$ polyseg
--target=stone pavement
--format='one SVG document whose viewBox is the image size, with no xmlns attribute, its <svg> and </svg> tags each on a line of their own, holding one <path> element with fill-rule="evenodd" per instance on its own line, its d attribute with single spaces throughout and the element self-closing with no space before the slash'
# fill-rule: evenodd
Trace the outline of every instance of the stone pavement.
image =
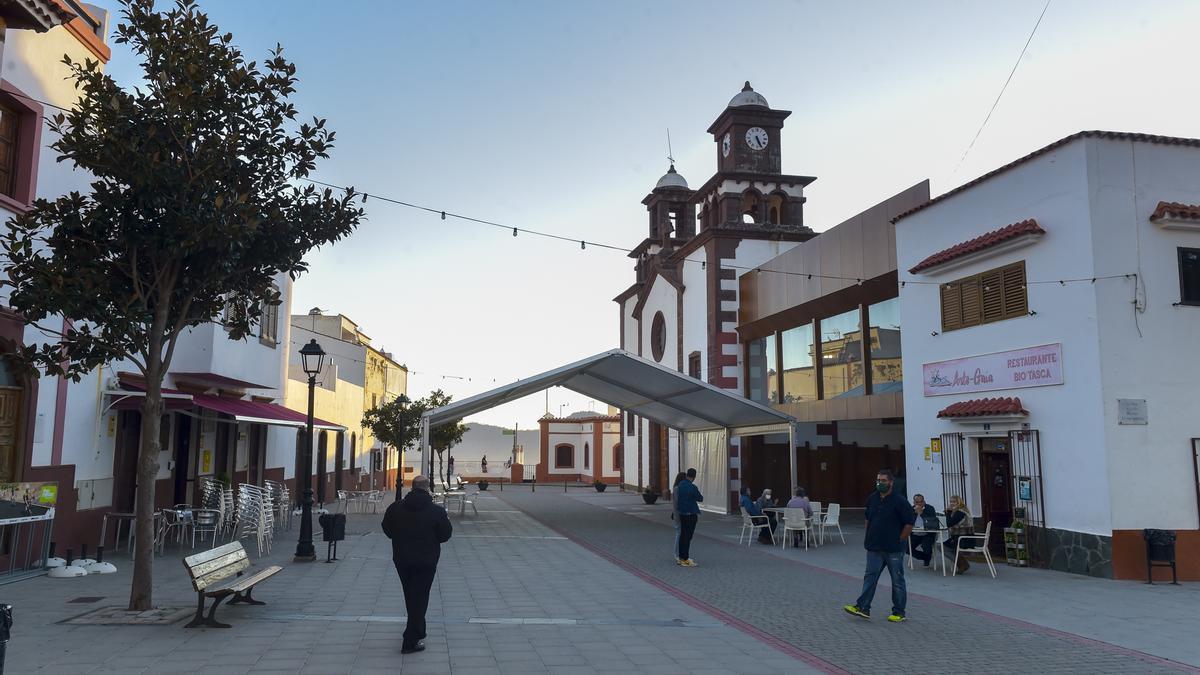
<svg viewBox="0 0 1200 675">
<path fill-rule="evenodd" d="M 125 605 L 129 593 L 129 561 L 122 553 L 113 557 L 118 574 L 69 579 L 38 578 L 0 587 L 0 601 L 14 605 L 15 623 L 5 665 L 10 673 L 426 673 L 759 672 L 764 671 L 815 672 L 807 664 L 724 621 L 554 532 L 486 492 L 477 501 L 479 515 L 454 516 L 455 537 L 445 546 L 430 605 L 428 651 L 401 657 L 399 639 L 405 617 L 401 590 L 390 562 L 390 542 L 378 532 L 379 515 L 349 515 L 347 540 L 338 547 L 341 560 L 333 564 L 290 562 L 297 530 L 279 535 L 272 554 L 255 560 L 255 565 L 282 564 L 285 569 L 254 591 L 268 606 L 221 606 L 217 618 L 234 625 L 231 629 L 183 629 L 182 622 L 165 626 L 71 625 L 63 621 L 101 607 Z M 155 601 L 161 607 L 194 608 L 195 597 L 179 559 L 192 551 L 170 548 L 155 566 Z M 583 509 L 609 512 L 559 497 L 546 503 L 568 502 Z M 613 514 L 614 527 L 635 520 Z"/>
<path fill-rule="evenodd" d="M 966 577 L 948 578 L 920 568 L 909 574 L 909 621 L 898 625 L 885 622 L 891 589 L 881 581 L 870 623 L 846 615 L 839 607 L 854 600 L 861 588 L 861 527 L 845 526 L 848 542 L 811 551 L 735 546 L 740 520 L 704 515 L 692 556 L 701 563 L 697 569 L 678 568 L 670 559 L 672 532 L 665 505 L 644 506 L 635 494 L 543 491 L 533 494 L 505 490 L 503 500 L 633 572 L 650 577 L 678 597 L 689 598 L 729 622 L 824 662 L 829 670 L 917 672 L 1200 672 L 1200 651 L 1193 637 L 1198 586 L 1145 586 L 1000 565 L 996 581 L 977 564 Z"/>
</svg>

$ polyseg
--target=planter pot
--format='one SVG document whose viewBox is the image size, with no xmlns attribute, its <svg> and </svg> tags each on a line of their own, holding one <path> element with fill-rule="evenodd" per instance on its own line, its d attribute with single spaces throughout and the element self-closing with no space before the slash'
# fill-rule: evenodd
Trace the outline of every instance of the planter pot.
<svg viewBox="0 0 1200 675">
<path fill-rule="evenodd" d="M 660 495 L 648 493 L 642 493 L 642 497 L 646 505 L 652 505 L 656 503 Z"/>
<path fill-rule="evenodd" d="M 599 483 L 601 484 L 595 484 L 594 486 L 597 492 L 604 492 L 607 488 L 607 484 Z"/>
<path fill-rule="evenodd" d="M 487 490 L 489 485 L 489 481 L 478 481 L 478 486 L 480 490 Z"/>
</svg>

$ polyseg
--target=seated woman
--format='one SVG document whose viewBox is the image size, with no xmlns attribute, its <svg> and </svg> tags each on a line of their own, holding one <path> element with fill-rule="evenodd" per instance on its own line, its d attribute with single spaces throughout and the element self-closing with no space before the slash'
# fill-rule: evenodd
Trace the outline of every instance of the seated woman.
<svg viewBox="0 0 1200 675">
<path fill-rule="evenodd" d="M 946 510 L 947 524 L 949 531 L 949 538 L 944 544 L 949 551 L 957 551 L 958 541 L 961 537 L 974 534 L 974 524 L 972 516 L 960 496 L 956 495 L 950 497 L 948 506 Z M 964 558 L 958 557 L 957 573 L 963 573 L 969 569 L 969 564 Z"/>
<path fill-rule="evenodd" d="M 740 506 L 744 513 L 751 516 L 764 516 L 763 512 L 758 502 L 752 498 L 748 487 L 743 486 L 740 491 Z M 768 524 L 763 526 L 758 537 L 758 543 L 772 544 L 773 523 L 768 519 Z"/>
</svg>

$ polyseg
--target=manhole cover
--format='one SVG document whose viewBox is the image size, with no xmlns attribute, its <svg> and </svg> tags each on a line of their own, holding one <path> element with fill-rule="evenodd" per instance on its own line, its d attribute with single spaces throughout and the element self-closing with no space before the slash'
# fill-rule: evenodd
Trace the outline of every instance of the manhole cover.
<svg viewBox="0 0 1200 675">
<path fill-rule="evenodd" d="M 133 611 L 120 607 L 103 607 L 73 618 L 59 622 L 65 624 L 88 625 L 171 625 L 185 618 L 194 613 L 194 609 L 182 608 L 159 608 L 141 611 Z"/>
<path fill-rule="evenodd" d="M 85 604 L 94 603 L 99 601 L 103 599 L 103 596 L 80 596 L 82 597 L 77 597 L 68 601 L 68 604 Z"/>
</svg>

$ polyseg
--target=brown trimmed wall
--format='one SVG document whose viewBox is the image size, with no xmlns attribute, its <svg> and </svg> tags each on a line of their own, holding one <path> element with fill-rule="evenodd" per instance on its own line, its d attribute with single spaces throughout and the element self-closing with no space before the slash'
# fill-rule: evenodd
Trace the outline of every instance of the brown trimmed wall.
<svg viewBox="0 0 1200 675">
<path fill-rule="evenodd" d="M 1112 564 L 1114 579 L 1145 581 L 1147 577 L 1146 554 L 1145 542 L 1141 530 L 1118 530 L 1113 532 L 1112 541 Z M 1176 553 L 1178 580 L 1183 581 L 1200 581 L 1200 530 L 1177 530 Z M 1169 567 L 1155 567 L 1153 579 L 1157 581 L 1171 581 L 1171 571 Z"/>
</svg>

